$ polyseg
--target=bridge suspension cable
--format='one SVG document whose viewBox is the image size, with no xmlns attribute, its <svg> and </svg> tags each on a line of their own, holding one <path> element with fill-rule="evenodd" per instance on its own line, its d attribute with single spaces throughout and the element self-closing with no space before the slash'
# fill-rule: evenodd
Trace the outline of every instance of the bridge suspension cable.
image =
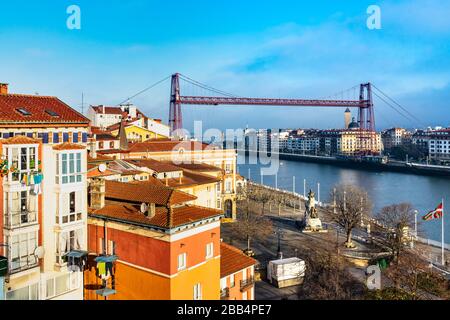
<svg viewBox="0 0 450 320">
<path fill-rule="evenodd" d="M 181 79 L 187 82 L 204 89 L 216 93 L 226 96 L 231 97 L 239 97 L 237 96 L 232 94 L 215 88 L 190 78 L 182 74 L 179 74 L 180 78 Z"/>
<path fill-rule="evenodd" d="M 171 78 L 171 75 L 168 76 L 156 82 L 134 94 L 117 105 L 118 106 L 123 104 L 138 96 L 147 91 L 153 88 L 167 80 Z"/>
<path fill-rule="evenodd" d="M 374 88 L 384 96 L 392 102 L 401 109 L 407 114 L 420 124 L 422 124 L 420 119 L 419 119 L 405 108 L 392 98 L 385 93 L 380 89 L 374 85 L 373 86 Z"/>
</svg>

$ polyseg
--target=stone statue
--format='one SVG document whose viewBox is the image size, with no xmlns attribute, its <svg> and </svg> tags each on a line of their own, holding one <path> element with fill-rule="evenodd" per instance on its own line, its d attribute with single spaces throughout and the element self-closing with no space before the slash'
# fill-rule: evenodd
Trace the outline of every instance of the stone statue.
<svg viewBox="0 0 450 320">
<path fill-rule="evenodd" d="M 318 218 L 318 215 L 317 210 L 315 206 L 315 194 L 311 189 L 308 194 L 308 199 L 306 203 L 306 213 L 305 213 L 308 218 L 314 219 Z"/>
<path fill-rule="evenodd" d="M 306 208 L 303 222 L 304 228 L 303 227 L 303 232 L 325 232 L 328 230 L 324 230 L 322 226 L 321 220 L 319 219 L 319 215 L 316 207 L 315 194 L 311 189 L 308 194 L 308 198 L 307 198 L 305 206 Z"/>
</svg>

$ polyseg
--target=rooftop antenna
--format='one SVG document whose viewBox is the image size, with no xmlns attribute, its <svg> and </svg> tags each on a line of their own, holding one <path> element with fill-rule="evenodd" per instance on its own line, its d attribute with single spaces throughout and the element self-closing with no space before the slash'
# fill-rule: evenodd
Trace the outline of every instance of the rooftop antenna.
<svg viewBox="0 0 450 320">
<path fill-rule="evenodd" d="M 84 94 L 82 91 L 82 99 L 81 108 L 81 112 L 84 116 Z"/>
</svg>

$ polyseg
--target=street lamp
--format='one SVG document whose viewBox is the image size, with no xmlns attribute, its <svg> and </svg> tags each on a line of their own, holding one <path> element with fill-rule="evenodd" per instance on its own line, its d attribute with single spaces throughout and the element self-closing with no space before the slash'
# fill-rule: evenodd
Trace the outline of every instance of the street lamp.
<svg viewBox="0 0 450 320">
<path fill-rule="evenodd" d="M 283 256 L 281 249 L 281 237 L 283 233 L 284 232 L 280 229 L 282 228 L 277 228 L 276 234 L 277 234 L 278 243 L 277 254 L 277 258 L 282 260 Z"/>
</svg>

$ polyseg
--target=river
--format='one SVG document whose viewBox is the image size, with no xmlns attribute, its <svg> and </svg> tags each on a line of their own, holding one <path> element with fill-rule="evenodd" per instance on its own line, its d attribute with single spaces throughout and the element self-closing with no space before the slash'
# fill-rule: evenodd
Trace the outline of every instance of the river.
<svg viewBox="0 0 450 320">
<path fill-rule="evenodd" d="M 320 200 L 325 202 L 330 201 L 330 195 L 334 185 L 341 183 L 353 184 L 364 188 L 368 192 L 374 205 L 373 212 L 377 212 L 384 206 L 396 203 L 407 202 L 411 203 L 418 212 L 419 236 L 432 239 L 441 242 L 441 220 L 422 221 L 421 217 L 439 204 L 444 197 L 444 208 L 446 243 L 450 243 L 450 178 L 415 175 L 408 173 L 365 171 L 358 169 L 344 168 L 332 165 L 315 163 L 281 160 L 276 180 L 275 175 L 263 176 L 262 183 L 274 187 L 277 181 L 278 188 L 292 191 L 295 179 L 295 192 L 303 194 L 304 184 L 306 178 L 306 190 L 313 189 L 317 196 L 318 184 L 320 182 Z M 251 179 L 256 182 L 261 183 L 261 176 L 260 172 L 261 164 L 238 164 L 238 171 L 241 175 Z"/>
</svg>

